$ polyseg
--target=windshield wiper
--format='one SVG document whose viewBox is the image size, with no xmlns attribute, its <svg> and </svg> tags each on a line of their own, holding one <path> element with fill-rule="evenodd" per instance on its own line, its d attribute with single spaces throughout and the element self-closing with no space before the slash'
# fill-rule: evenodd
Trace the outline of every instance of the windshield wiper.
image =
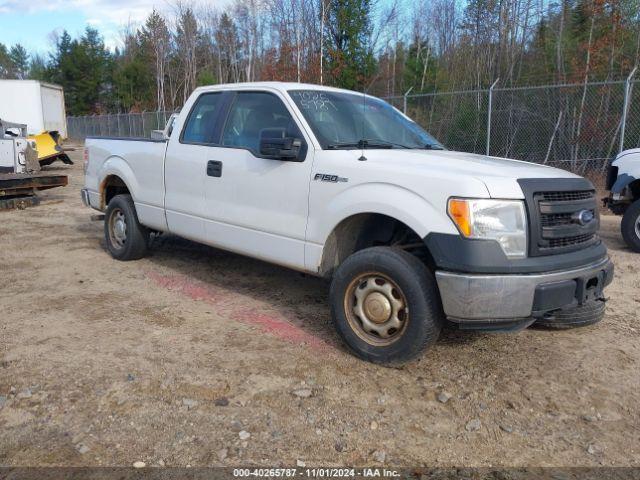
<svg viewBox="0 0 640 480">
<path fill-rule="evenodd" d="M 444 150 L 444 148 L 438 144 L 432 143 L 434 144 L 425 144 L 422 148 L 426 150 Z"/>
<path fill-rule="evenodd" d="M 326 148 L 331 149 L 351 148 L 364 149 L 373 148 L 388 149 L 396 147 L 408 149 L 409 147 L 404 145 L 386 141 L 381 140 L 369 139 L 362 139 L 356 142 L 339 142 L 328 144 Z"/>
</svg>

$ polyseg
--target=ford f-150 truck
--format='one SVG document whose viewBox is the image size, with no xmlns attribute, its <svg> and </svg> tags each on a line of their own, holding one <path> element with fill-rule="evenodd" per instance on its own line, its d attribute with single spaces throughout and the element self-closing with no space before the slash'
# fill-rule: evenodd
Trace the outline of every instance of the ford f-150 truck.
<svg viewBox="0 0 640 480">
<path fill-rule="evenodd" d="M 165 232 L 330 279 L 331 316 L 338 333 L 355 354 L 370 361 L 394 365 L 414 358 L 437 339 L 445 321 L 466 329 L 514 331 L 535 323 L 558 328 L 596 323 L 604 314 L 603 288 L 612 280 L 613 267 L 598 233 L 599 219 L 594 187 L 589 181 L 565 171 L 520 161 L 449 151 L 405 115 L 382 100 L 360 93 L 314 85 L 266 82 L 203 87 L 195 90 L 162 139 L 87 138 L 85 155 L 86 183 L 81 195 L 85 204 L 105 213 L 104 231 L 107 248 L 116 260 L 137 260 L 148 252 L 150 235 Z"/>
</svg>

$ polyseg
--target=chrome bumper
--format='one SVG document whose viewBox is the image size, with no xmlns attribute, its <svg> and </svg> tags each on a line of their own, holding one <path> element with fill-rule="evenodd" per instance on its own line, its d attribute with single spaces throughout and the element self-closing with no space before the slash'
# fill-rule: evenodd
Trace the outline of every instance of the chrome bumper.
<svg viewBox="0 0 640 480">
<path fill-rule="evenodd" d="M 89 193 L 87 189 L 86 188 L 82 188 L 81 191 L 81 196 L 82 202 L 85 207 L 89 207 L 91 206 L 90 204 Z"/>
<path fill-rule="evenodd" d="M 610 283 L 613 277 L 613 266 L 608 257 L 593 264 L 571 270 L 548 273 L 519 275 L 497 274 L 464 274 L 441 271 L 435 273 L 445 314 L 451 321 L 468 322 L 498 322 L 540 316 L 546 311 L 583 303 L 591 299 L 601 297 L 603 288 Z"/>
</svg>

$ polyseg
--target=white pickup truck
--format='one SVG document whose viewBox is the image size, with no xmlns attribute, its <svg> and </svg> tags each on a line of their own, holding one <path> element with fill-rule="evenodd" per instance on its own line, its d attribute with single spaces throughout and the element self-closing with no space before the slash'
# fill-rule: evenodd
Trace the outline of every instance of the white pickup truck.
<svg viewBox="0 0 640 480">
<path fill-rule="evenodd" d="M 603 288 L 612 281 L 613 267 L 598 233 L 599 219 L 594 187 L 589 181 L 568 172 L 531 163 L 446 150 L 417 124 L 384 101 L 359 93 L 314 85 L 272 82 L 210 86 L 196 89 L 162 140 L 88 138 L 86 142 L 84 204 L 105 212 L 105 239 L 110 254 L 118 260 L 141 259 L 148 251 L 150 234 L 165 232 L 331 279 L 330 300 L 332 317 L 338 333 L 355 354 L 374 363 L 395 364 L 410 360 L 436 341 L 445 321 L 466 329 L 514 331 L 534 323 L 559 328 L 596 323 L 604 314 Z"/>
<path fill-rule="evenodd" d="M 607 189 L 611 191 L 609 197 L 605 198 L 605 204 L 614 214 L 622 215 L 621 232 L 624 240 L 633 251 L 640 252 L 640 147 L 619 152 L 609 166 L 607 178 Z"/>
</svg>

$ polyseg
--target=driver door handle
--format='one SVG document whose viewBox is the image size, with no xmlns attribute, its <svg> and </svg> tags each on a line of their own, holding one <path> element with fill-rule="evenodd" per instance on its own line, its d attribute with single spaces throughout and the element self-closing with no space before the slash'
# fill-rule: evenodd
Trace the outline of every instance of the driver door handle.
<svg viewBox="0 0 640 480">
<path fill-rule="evenodd" d="M 221 177 L 222 173 L 222 162 L 220 161 L 215 161 L 211 160 L 207 162 L 207 168 L 206 170 L 207 176 L 216 177 Z"/>
</svg>

